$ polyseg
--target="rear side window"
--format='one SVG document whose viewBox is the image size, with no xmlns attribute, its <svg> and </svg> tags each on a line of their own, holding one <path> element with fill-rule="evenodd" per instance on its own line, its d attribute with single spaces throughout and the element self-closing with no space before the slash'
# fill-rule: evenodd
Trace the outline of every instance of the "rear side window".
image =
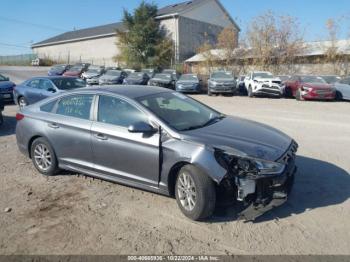
<svg viewBox="0 0 350 262">
<path fill-rule="evenodd" d="M 90 119 L 90 114 L 91 104 L 92 106 L 93 95 L 75 95 L 73 96 L 65 97 L 60 100 L 58 104 L 56 113 L 60 115 L 61 115 L 78 118 L 88 120 Z"/>
<path fill-rule="evenodd" d="M 58 100 L 55 100 L 53 101 L 41 106 L 40 109 L 40 111 L 47 112 L 52 112 L 53 109 L 57 101 Z"/>
<path fill-rule="evenodd" d="M 125 101 L 121 99 L 113 97 L 107 96 L 100 96 L 99 100 L 98 117 L 98 122 L 106 123 L 123 127 L 127 127 L 138 122 L 147 120 L 147 116 L 142 112 L 132 105 Z"/>
</svg>

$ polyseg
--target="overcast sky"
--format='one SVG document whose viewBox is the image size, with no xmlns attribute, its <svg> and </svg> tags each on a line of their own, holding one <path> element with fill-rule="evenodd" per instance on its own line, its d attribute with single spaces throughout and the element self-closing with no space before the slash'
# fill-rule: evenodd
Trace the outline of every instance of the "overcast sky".
<svg viewBox="0 0 350 262">
<path fill-rule="evenodd" d="M 124 8 L 131 10 L 139 4 L 141 0 L 61 0 L 57 1 L 45 0 L 1 0 L 0 25 L 0 55 L 30 53 L 30 47 L 31 43 L 40 41 L 45 39 L 67 31 L 111 23 L 120 21 L 122 14 Z M 326 38 L 325 23 L 328 18 L 342 18 L 339 20 L 342 30 L 339 38 L 349 38 L 350 28 L 350 0 L 241 0 L 221 0 L 222 3 L 244 32 L 251 18 L 269 10 L 282 15 L 290 15 L 298 18 L 302 29 L 306 31 L 305 38 L 308 41 L 312 41 Z M 160 7 L 170 4 L 176 3 L 183 0 L 155 0 L 154 2 Z"/>
</svg>

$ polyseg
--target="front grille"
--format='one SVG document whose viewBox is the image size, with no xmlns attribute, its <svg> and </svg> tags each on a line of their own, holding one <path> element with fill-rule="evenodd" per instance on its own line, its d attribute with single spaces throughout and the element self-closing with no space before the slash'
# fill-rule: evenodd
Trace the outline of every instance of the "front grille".
<svg viewBox="0 0 350 262">
<path fill-rule="evenodd" d="M 277 162 L 285 164 L 288 164 L 291 160 L 295 159 L 295 156 L 298 148 L 298 144 L 293 140 L 289 148 L 277 161 Z"/>
<path fill-rule="evenodd" d="M 0 88 L 0 93 L 8 93 L 13 91 L 13 87 L 8 87 L 4 88 Z"/>
</svg>

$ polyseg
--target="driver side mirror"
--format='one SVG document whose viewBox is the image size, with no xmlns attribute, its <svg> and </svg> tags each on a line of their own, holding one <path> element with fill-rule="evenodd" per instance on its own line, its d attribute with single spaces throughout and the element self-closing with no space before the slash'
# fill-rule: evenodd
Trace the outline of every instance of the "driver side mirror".
<svg viewBox="0 0 350 262">
<path fill-rule="evenodd" d="M 53 93 L 57 92 L 56 91 L 53 87 L 51 87 L 46 90 Z"/>
<path fill-rule="evenodd" d="M 155 128 L 149 124 L 145 122 L 138 122 L 133 124 L 128 127 L 128 131 L 131 133 L 139 133 L 150 134 L 158 132 L 158 129 Z"/>
</svg>

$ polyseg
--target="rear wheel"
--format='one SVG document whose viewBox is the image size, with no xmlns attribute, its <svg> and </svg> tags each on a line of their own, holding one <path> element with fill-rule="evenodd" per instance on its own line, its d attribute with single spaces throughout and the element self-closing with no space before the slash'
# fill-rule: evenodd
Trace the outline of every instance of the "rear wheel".
<svg viewBox="0 0 350 262">
<path fill-rule="evenodd" d="M 31 146 L 31 157 L 34 165 L 37 170 L 42 174 L 47 176 L 51 176 L 56 174 L 58 170 L 58 165 L 56 156 L 54 151 L 52 147 L 48 141 L 44 138 L 39 138 L 35 140 L 34 141 Z"/>
<path fill-rule="evenodd" d="M 178 206 L 184 215 L 193 220 L 197 220 L 204 219 L 212 215 L 214 211 L 216 200 L 216 194 L 214 182 L 204 173 L 200 170 L 194 166 L 190 165 L 185 165 L 179 172 L 176 183 L 175 188 L 175 194 Z"/>
<path fill-rule="evenodd" d="M 208 95 L 208 96 L 212 96 L 212 93 L 208 87 L 208 93 L 207 91 Z"/>
<path fill-rule="evenodd" d="M 22 108 L 28 105 L 27 101 L 26 100 L 22 95 L 18 100 L 18 104 L 20 108 Z"/>
</svg>

